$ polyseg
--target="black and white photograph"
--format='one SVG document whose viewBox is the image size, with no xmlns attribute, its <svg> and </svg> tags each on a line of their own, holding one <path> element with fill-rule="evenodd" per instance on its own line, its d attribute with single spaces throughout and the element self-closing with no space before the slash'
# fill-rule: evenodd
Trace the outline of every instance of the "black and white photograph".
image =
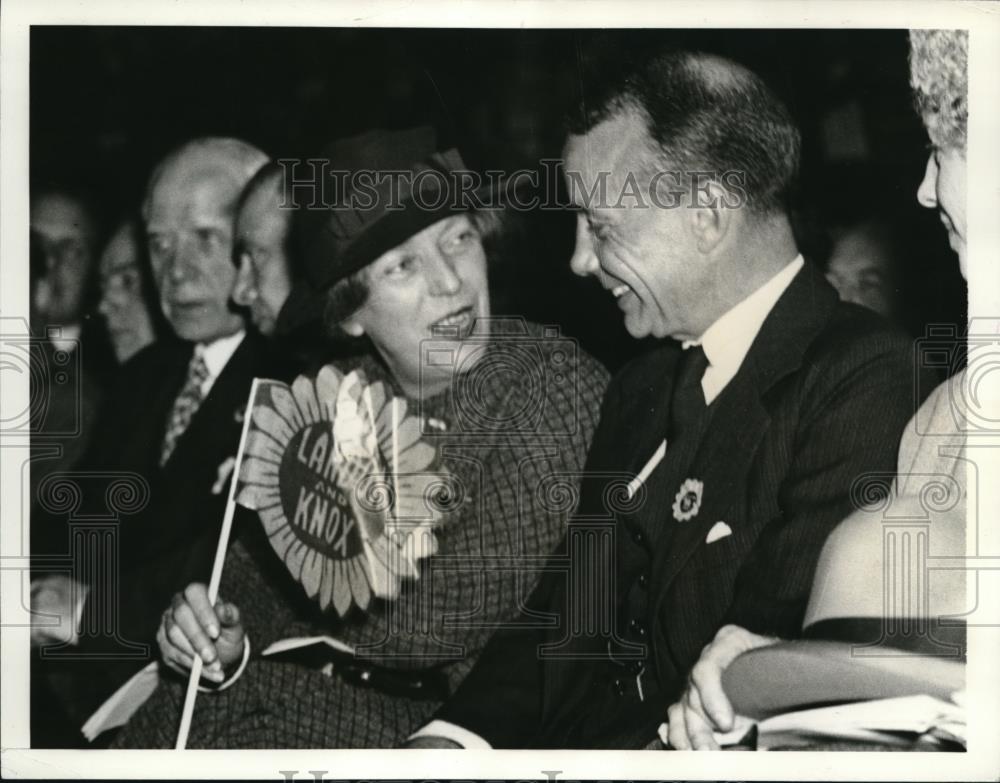
<svg viewBox="0 0 1000 783">
<path fill-rule="evenodd" d="M 1000 17 L 989 3 L 619 2 L 250 3 L 16 3 L 0 14 L 0 384 L 2 771 L 8 777 L 319 779 L 995 779 L 1000 766 L 999 498 L 1000 398 L 1000 155 Z"/>
</svg>

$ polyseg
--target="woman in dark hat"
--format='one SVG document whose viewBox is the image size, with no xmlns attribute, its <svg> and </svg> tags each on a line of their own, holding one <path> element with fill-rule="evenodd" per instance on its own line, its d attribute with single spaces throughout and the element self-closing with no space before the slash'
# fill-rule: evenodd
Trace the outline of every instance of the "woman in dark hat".
<svg viewBox="0 0 1000 783">
<path fill-rule="evenodd" d="M 336 192 L 304 191 L 329 207 L 302 210 L 297 232 L 306 285 L 296 288 L 279 317 L 279 330 L 292 331 L 322 312 L 332 332 L 365 348 L 355 360 L 337 364 L 342 373 L 361 368 L 369 381 L 382 381 L 425 422 L 424 434 L 459 489 L 436 532 L 436 553 L 420 561 L 418 579 L 406 580 L 395 599 L 376 599 L 343 613 L 320 609 L 275 554 L 256 519 L 243 527 L 227 558 L 218 602 L 211 608 L 203 586 L 192 586 L 166 611 L 159 638 L 164 662 L 185 675 L 197 649 L 206 663 L 205 683 L 216 691 L 198 696 L 188 743 L 190 748 L 395 747 L 429 718 L 466 675 L 497 624 L 532 621 L 517 609 L 539 577 L 541 567 L 564 533 L 607 380 L 606 370 L 555 331 L 516 319 L 492 318 L 483 239 L 488 212 L 469 208 L 496 206 L 499 193 L 471 187 L 457 151 L 438 152 L 429 130 L 372 133 L 334 145 L 322 175 Z M 117 747 L 172 747 L 176 738 L 184 681 L 165 674 L 157 691 L 116 738 Z M 279 639 L 328 635 L 358 651 L 353 656 L 316 644 L 296 656 L 259 657 L 260 651 Z"/>
</svg>

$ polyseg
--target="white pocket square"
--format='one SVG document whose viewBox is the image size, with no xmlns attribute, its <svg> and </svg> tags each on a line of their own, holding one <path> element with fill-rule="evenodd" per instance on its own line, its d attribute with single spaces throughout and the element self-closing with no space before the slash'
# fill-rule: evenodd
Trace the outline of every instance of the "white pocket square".
<svg viewBox="0 0 1000 783">
<path fill-rule="evenodd" d="M 706 543 L 710 544 L 731 535 L 733 530 L 723 521 L 718 521 L 711 528 L 706 538 Z"/>
</svg>

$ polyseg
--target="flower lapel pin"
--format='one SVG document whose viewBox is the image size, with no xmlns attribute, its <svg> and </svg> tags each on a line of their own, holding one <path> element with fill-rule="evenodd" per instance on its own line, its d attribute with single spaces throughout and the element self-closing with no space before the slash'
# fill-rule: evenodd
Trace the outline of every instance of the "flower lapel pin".
<svg viewBox="0 0 1000 783">
<path fill-rule="evenodd" d="M 679 522 L 685 522 L 696 516 L 700 510 L 703 493 L 703 484 L 700 480 L 688 478 L 684 482 L 675 497 L 672 508 L 674 518 Z"/>
</svg>

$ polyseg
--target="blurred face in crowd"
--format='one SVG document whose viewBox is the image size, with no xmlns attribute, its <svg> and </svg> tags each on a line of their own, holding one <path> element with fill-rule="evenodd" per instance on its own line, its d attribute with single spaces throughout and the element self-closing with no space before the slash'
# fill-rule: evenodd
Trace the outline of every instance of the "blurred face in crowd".
<svg viewBox="0 0 1000 783">
<path fill-rule="evenodd" d="M 232 296 L 234 303 L 249 309 L 251 319 L 260 333 L 266 336 L 273 335 L 278 315 L 291 290 L 290 266 L 286 251 L 286 240 L 290 228 L 291 210 L 279 209 L 281 190 L 276 186 L 265 185 L 256 188 L 245 200 L 236 220 L 236 256 L 238 263 L 238 273 Z"/>
<path fill-rule="evenodd" d="M 341 325 L 352 336 L 367 335 L 406 391 L 424 396 L 434 393 L 452 382 L 455 368 L 467 369 L 474 363 L 476 345 L 459 345 L 472 331 L 477 319 L 489 318 L 490 310 L 486 257 L 480 234 L 469 215 L 455 215 L 436 222 L 378 258 L 363 271 L 368 294 L 365 304 Z M 437 365 L 420 367 L 422 342 L 429 340 L 453 342 L 459 346 L 452 361 Z"/>
<path fill-rule="evenodd" d="M 82 316 L 86 284 L 92 261 L 93 227 L 82 204 L 64 194 L 47 194 L 36 199 L 31 205 L 30 226 L 40 257 L 44 258 L 41 278 L 34 288 L 33 301 L 35 312 L 52 325 L 77 323 Z"/>
<path fill-rule="evenodd" d="M 579 208 L 576 244 L 570 267 L 578 276 L 594 275 L 622 309 L 626 329 L 634 338 L 671 336 L 681 339 L 699 337 L 684 325 L 701 282 L 697 279 L 693 236 L 686 225 L 692 210 L 661 208 L 651 203 L 647 195 L 653 173 L 659 168 L 644 118 L 640 112 L 627 108 L 599 124 L 583 135 L 569 137 L 563 153 L 566 171 L 571 178 L 579 176 L 581 188 L 570 181 L 571 197 Z M 630 171 L 644 196 L 645 206 L 635 206 L 637 201 L 627 196 L 617 208 L 618 194 L 629 191 L 625 185 Z M 601 204 L 599 198 L 588 198 L 589 192 L 599 193 L 602 174 L 606 177 L 607 203 Z"/>
<path fill-rule="evenodd" d="M 150 262 L 163 313 L 180 338 L 198 342 L 209 342 L 235 333 L 243 327 L 242 317 L 230 308 L 229 302 L 237 272 L 232 262 L 232 214 L 242 183 L 236 173 L 219 166 L 214 166 L 203 157 L 181 157 L 171 163 L 162 171 L 151 192 L 146 212 Z"/>
<path fill-rule="evenodd" d="M 154 340 L 154 330 L 152 321 L 142 289 L 142 278 L 139 266 L 140 248 L 135 233 L 129 224 L 123 224 L 108 242 L 101 257 L 99 267 L 101 291 L 99 310 L 104 317 L 117 362 L 123 363 L 140 350 Z"/>
<path fill-rule="evenodd" d="M 877 237 L 862 226 L 848 231 L 835 241 L 826 276 L 829 281 L 837 290 L 842 300 L 855 303 L 868 308 L 886 317 L 892 317 L 895 309 L 895 291 L 893 285 L 891 250 Z"/>
<path fill-rule="evenodd" d="M 935 148 L 929 156 L 924 176 L 918 190 L 918 201 L 923 206 L 937 209 L 941 220 L 947 231 L 950 245 L 958 255 L 960 268 L 963 277 L 967 277 L 966 264 L 966 239 L 967 235 L 966 214 L 966 185 L 967 167 L 964 149 L 953 148 L 945 149 Z"/>
</svg>

